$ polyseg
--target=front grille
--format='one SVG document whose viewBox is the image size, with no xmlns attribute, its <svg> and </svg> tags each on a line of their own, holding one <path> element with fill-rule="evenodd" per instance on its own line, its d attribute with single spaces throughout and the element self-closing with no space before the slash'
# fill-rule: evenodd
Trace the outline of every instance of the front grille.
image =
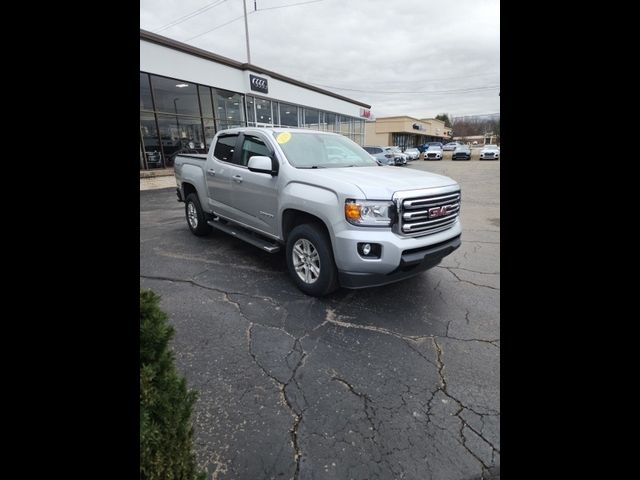
<svg viewBox="0 0 640 480">
<path fill-rule="evenodd" d="M 430 153 L 426 155 L 430 158 L 435 158 L 436 156 L 436 154 L 432 153 Z"/>
<path fill-rule="evenodd" d="M 401 234 L 409 236 L 420 236 L 434 233 L 442 231 L 452 227 L 458 217 L 460 208 L 460 191 L 443 194 L 406 198 L 400 201 L 399 224 L 399 230 Z M 446 207 L 446 214 L 441 216 L 434 216 L 434 207 Z"/>
</svg>

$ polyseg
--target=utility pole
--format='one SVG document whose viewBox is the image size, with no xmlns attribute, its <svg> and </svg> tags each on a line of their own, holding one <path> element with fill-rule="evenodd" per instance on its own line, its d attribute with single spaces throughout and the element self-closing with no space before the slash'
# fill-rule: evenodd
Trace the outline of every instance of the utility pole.
<svg viewBox="0 0 640 480">
<path fill-rule="evenodd" d="M 250 53 L 249 39 L 248 28 L 247 14 L 246 5 L 246 0 L 243 0 L 244 17 L 245 29 L 246 38 L 247 58 L 247 63 L 251 64 Z"/>
</svg>

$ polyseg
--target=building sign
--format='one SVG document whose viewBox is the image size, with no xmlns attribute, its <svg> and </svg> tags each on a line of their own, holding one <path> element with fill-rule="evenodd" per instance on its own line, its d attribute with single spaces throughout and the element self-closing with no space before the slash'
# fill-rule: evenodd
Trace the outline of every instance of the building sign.
<svg viewBox="0 0 640 480">
<path fill-rule="evenodd" d="M 371 119 L 371 111 L 367 109 L 361 108 L 360 111 L 360 116 L 369 119 Z"/>
<path fill-rule="evenodd" d="M 256 91 L 263 93 L 268 93 L 268 79 L 260 77 L 250 74 L 250 86 L 251 90 Z"/>
</svg>

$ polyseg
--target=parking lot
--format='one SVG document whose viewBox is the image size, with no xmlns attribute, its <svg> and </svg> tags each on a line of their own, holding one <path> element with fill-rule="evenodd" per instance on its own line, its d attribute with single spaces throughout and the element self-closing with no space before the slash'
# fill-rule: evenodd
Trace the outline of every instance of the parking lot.
<svg viewBox="0 0 640 480">
<path fill-rule="evenodd" d="M 500 161 L 447 161 L 452 152 L 446 152 L 445 161 L 412 161 L 406 168 L 438 172 L 456 179 L 462 186 L 462 246 L 438 266 L 414 278 L 387 286 L 355 291 L 342 290 L 322 299 L 308 297 L 297 290 L 287 275 L 283 252 L 272 255 L 218 231 L 205 238 L 191 235 L 184 217 L 184 205 L 176 201 L 175 189 L 140 191 L 140 284 L 162 295 L 162 304 L 177 332 L 173 344 L 178 368 L 199 395 L 194 414 L 196 455 L 208 479 L 446 479 L 499 478 L 500 454 L 499 358 L 500 354 Z"/>
</svg>

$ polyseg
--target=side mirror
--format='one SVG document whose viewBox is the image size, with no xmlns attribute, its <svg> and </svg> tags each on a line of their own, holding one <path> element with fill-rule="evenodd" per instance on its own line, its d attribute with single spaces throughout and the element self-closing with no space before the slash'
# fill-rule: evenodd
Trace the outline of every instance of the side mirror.
<svg viewBox="0 0 640 480">
<path fill-rule="evenodd" d="M 252 156 L 249 160 L 247 166 L 249 170 L 253 172 L 260 173 L 269 174 L 273 176 L 277 175 L 277 163 L 272 161 L 271 157 L 263 156 Z"/>
</svg>

